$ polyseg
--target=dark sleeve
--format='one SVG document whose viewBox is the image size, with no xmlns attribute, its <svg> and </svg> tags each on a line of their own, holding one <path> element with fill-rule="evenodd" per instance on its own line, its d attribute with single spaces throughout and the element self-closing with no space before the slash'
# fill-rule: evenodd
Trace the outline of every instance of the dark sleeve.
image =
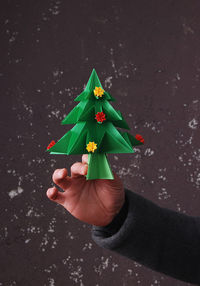
<svg viewBox="0 0 200 286">
<path fill-rule="evenodd" d="M 125 202 L 120 211 L 109 225 L 103 227 L 97 226 L 92 226 L 92 239 L 100 246 L 108 249 L 126 257 L 144 265 L 154 270 L 184 281 L 192 283 L 200 283 L 200 217 L 193 217 L 164 208 L 162 208 L 152 202 L 129 190 L 125 190 Z"/>
</svg>

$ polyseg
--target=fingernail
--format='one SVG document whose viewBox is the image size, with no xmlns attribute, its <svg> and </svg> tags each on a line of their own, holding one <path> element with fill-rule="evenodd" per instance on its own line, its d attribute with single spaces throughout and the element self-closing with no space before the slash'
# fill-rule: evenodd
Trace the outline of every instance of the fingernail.
<svg viewBox="0 0 200 286">
<path fill-rule="evenodd" d="M 87 166 L 86 165 L 82 167 L 81 174 L 84 175 L 86 174 L 87 170 Z"/>
<path fill-rule="evenodd" d="M 62 169 L 58 172 L 58 176 L 61 177 L 63 176 L 63 169 Z"/>
<path fill-rule="evenodd" d="M 48 192 L 49 195 L 51 196 L 54 192 L 54 190 L 53 189 L 49 189 Z"/>
</svg>

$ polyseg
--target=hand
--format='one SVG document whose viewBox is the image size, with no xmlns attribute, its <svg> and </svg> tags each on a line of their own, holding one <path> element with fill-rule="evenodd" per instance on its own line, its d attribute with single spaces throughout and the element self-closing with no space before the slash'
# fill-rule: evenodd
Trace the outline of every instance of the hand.
<svg viewBox="0 0 200 286">
<path fill-rule="evenodd" d="M 76 218 L 86 223 L 98 226 L 104 226 L 110 223 L 118 212 L 119 212 L 124 203 L 125 198 L 125 194 L 122 182 L 118 176 L 114 173 L 114 180 L 101 179 L 91 180 L 86 180 L 87 169 L 88 155 L 82 155 L 82 162 L 77 162 L 71 166 L 71 177 L 69 177 L 66 169 L 56 169 L 52 177 L 55 184 L 62 188 L 64 192 L 61 192 L 55 187 L 47 189 L 47 195 L 49 199 L 61 205 Z"/>
</svg>

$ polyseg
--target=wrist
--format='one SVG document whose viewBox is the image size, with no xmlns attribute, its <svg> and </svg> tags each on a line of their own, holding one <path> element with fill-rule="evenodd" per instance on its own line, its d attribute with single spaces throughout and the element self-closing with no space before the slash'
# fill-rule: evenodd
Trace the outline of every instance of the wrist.
<svg viewBox="0 0 200 286">
<path fill-rule="evenodd" d="M 126 196 L 125 195 L 125 199 L 123 204 L 119 210 L 113 217 L 110 221 L 109 221 L 103 226 L 94 226 L 94 229 L 97 231 L 102 231 L 108 234 L 108 235 L 112 235 L 118 231 L 124 222 L 127 216 L 128 212 L 128 201 Z"/>
</svg>

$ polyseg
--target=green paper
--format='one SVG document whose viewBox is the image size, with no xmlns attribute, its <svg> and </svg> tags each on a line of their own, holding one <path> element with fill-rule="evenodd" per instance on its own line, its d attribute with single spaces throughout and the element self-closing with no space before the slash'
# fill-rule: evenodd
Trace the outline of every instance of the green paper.
<svg viewBox="0 0 200 286">
<path fill-rule="evenodd" d="M 102 88 L 102 86 L 98 76 L 94 68 L 93 70 L 86 86 L 84 91 L 77 97 L 76 97 L 74 101 L 80 101 L 85 99 L 89 99 L 88 98 L 92 93 L 93 95 L 93 90 L 94 90 L 96 86 Z"/>
<path fill-rule="evenodd" d="M 70 130 L 69 132 L 64 135 L 53 147 L 50 147 L 52 148 L 46 151 L 48 151 L 52 154 L 67 154 L 67 151 L 70 140 L 72 133 Z"/>
<path fill-rule="evenodd" d="M 102 112 L 103 110 L 102 105 L 103 107 L 104 101 L 100 101 L 96 100 L 95 103 L 95 114 L 99 113 L 97 112 Z"/>
<path fill-rule="evenodd" d="M 86 113 L 82 113 L 79 119 L 81 121 L 87 121 L 94 120 L 94 116 L 95 112 L 94 110 L 94 106 L 90 107 L 87 111 L 84 112 Z"/>
<path fill-rule="evenodd" d="M 103 97 L 109 101 L 115 101 L 115 100 L 108 92 L 104 92 L 104 94 L 105 96 Z"/>
<path fill-rule="evenodd" d="M 84 145 L 83 145 L 85 141 L 83 143 L 83 138 L 87 138 L 85 137 L 86 133 L 86 129 L 85 131 L 84 128 L 86 124 L 86 122 L 78 122 L 71 130 L 71 134 L 72 132 L 70 139 L 67 151 L 67 154 L 81 154 L 84 149 Z"/>
<path fill-rule="evenodd" d="M 134 151 L 131 145 L 129 145 L 125 139 L 120 135 L 121 138 L 123 138 L 123 143 L 122 140 L 117 140 L 120 138 L 113 138 L 113 136 L 108 132 L 106 132 L 100 146 L 101 151 L 107 153 L 134 153 Z"/>
<path fill-rule="evenodd" d="M 114 179 L 110 166 L 107 160 L 106 154 L 102 153 L 100 154 L 96 153 L 98 154 L 89 154 L 88 159 L 88 170 L 86 178 L 87 180 L 100 179 Z"/>
<path fill-rule="evenodd" d="M 76 124 L 79 120 L 82 114 L 84 114 L 90 108 L 93 106 L 93 102 L 92 102 L 89 100 L 85 100 L 83 101 L 82 101 L 76 106 L 74 108 L 65 118 L 61 123 L 62 125 L 69 124 Z"/>
<path fill-rule="evenodd" d="M 109 121 L 113 121 L 122 120 L 121 116 L 112 106 L 108 101 L 105 101 L 103 105 L 103 108 L 106 114 Z"/>
<path fill-rule="evenodd" d="M 122 132 L 115 127 L 130 129 L 127 123 L 123 117 L 120 111 L 114 109 L 112 105 L 108 102 L 115 100 L 105 89 L 102 97 L 95 97 L 94 92 L 95 87 L 99 87 L 103 88 L 95 70 L 93 69 L 92 73 L 84 90 L 80 95 L 76 97 L 74 101 L 80 101 L 68 114 L 61 122 L 62 125 L 69 124 L 75 124 L 75 126 L 64 135 L 54 146 L 47 150 L 51 154 L 63 154 L 67 155 L 74 154 L 89 154 L 88 171 L 87 180 L 94 179 L 113 179 L 113 175 L 106 156 L 107 153 L 134 153 L 133 146 L 141 145 L 144 144 L 127 132 Z M 106 120 L 99 124 L 95 118 L 95 117 L 98 112 L 104 112 Z M 89 142 L 93 142 L 97 144 L 97 149 L 92 152 L 88 152 L 87 145 Z"/>
<path fill-rule="evenodd" d="M 96 86 L 99 87 L 101 87 L 103 89 L 102 85 L 96 72 L 94 68 L 92 72 L 92 73 L 89 79 L 85 89 L 81 94 L 74 99 L 74 101 L 79 101 L 90 98 L 92 94 L 95 99 L 93 92 Z M 104 98 L 107 100 L 111 101 L 115 101 L 115 100 L 108 92 L 104 92 Z M 100 100 L 102 99 L 100 98 L 99 98 Z"/>
<path fill-rule="evenodd" d="M 114 126 L 119 127 L 121 128 L 130 130 L 130 129 L 127 123 L 124 119 L 124 118 L 121 113 L 120 111 L 117 111 L 120 116 L 122 119 L 122 120 L 113 121 Z"/>
</svg>

